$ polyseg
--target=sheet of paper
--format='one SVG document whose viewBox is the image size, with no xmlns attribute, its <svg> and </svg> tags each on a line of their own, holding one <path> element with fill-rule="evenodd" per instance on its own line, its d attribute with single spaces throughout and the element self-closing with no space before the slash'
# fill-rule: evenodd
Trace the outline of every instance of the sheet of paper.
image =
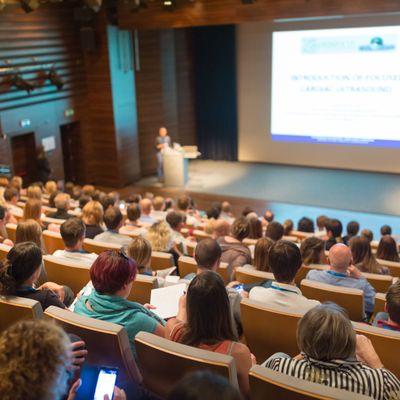
<svg viewBox="0 0 400 400">
<path fill-rule="evenodd" d="M 186 290 L 186 284 L 179 284 L 161 288 L 151 290 L 151 295 L 150 304 L 151 304 L 158 308 L 150 310 L 160 317 L 165 319 L 174 317 L 177 315 L 179 306 L 179 300 Z"/>
</svg>

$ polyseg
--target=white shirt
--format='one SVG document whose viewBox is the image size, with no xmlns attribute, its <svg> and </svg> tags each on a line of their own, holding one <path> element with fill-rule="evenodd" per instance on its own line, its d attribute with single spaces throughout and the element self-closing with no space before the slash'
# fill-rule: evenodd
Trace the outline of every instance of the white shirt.
<svg viewBox="0 0 400 400">
<path fill-rule="evenodd" d="M 304 312 L 304 313 L 315 306 L 320 304 L 320 302 L 316 300 L 310 300 L 303 296 L 299 288 L 295 286 L 281 283 L 274 281 L 270 288 L 256 287 L 250 290 L 249 299 L 255 301 L 263 303 L 268 306 L 276 306 L 289 308 L 295 311 Z"/>
<path fill-rule="evenodd" d="M 160 221 L 164 221 L 166 218 L 167 212 L 164 211 L 154 210 L 150 213 L 150 217 L 151 217 L 156 220 Z"/>
<path fill-rule="evenodd" d="M 19 207 L 15 205 L 10 203 L 6 203 L 6 206 L 11 213 L 11 214 L 16 216 L 18 217 L 22 217 L 23 215 L 23 210 Z"/>
<path fill-rule="evenodd" d="M 113 243 L 123 246 L 128 246 L 129 244 L 132 240 L 133 239 L 128 236 L 122 235 L 118 233 L 110 231 L 107 231 L 95 236 L 94 239 L 95 241 Z"/>
<path fill-rule="evenodd" d="M 76 251 L 60 250 L 56 250 L 53 254 L 55 257 L 66 260 L 66 261 L 75 262 L 81 265 L 84 265 L 90 267 L 96 259 L 98 255 L 94 253 L 89 253 Z"/>
<path fill-rule="evenodd" d="M 121 227 L 119 231 L 120 234 L 127 235 L 144 236 L 147 234 L 147 230 L 145 227 L 141 227 L 130 225 L 126 225 L 122 227 Z"/>
</svg>

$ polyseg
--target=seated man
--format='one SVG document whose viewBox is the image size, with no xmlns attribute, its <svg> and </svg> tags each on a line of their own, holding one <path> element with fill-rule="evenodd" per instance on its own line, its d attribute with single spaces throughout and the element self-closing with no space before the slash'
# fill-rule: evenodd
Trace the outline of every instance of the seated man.
<svg viewBox="0 0 400 400">
<path fill-rule="evenodd" d="M 55 206 L 57 209 L 57 211 L 53 213 L 48 214 L 49 219 L 50 218 L 61 219 L 68 219 L 72 217 L 72 215 L 67 212 L 69 210 L 70 206 L 70 197 L 68 194 L 64 193 L 59 193 L 55 198 Z"/>
<path fill-rule="evenodd" d="M 157 220 L 151 216 L 152 207 L 152 203 L 150 199 L 146 198 L 145 198 L 140 201 L 140 203 L 141 215 L 139 220 L 141 224 L 150 225 L 158 221 Z"/>
<path fill-rule="evenodd" d="M 269 238 L 275 242 L 282 239 L 284 232 L 284 227 L 280 223 L 275 221 L 271 221 L 267 226 L 265 236 Z"/>
<path fill-rule="evenodd" d="M 165 205 L 165 201 L 163 197 L 161 196 L 156 196 L 153 200 L 153 209 L 151 212 L 150 216 L 156 220 L 161 221 L 165 220 L 166 216 Z"/>
<path fill-rule="evenodd" d="M 326 224 L 326 228 L 328 239 L 325 243 L 325 250 L 329 251 L 331 247 L 338 243 L 342 243 L 343 242 L 342 237 L 342 233 L 343 229 L 342 224 L 339 220 L 335 219 L 329 219 Z"/>
<path fill-rule="evenodd" d="M 268 258 L 269 266 L 273 273 L 276 281 L 272 281 L 271 286 L 268 288 L 257 286 L 251 289 L 249 293 L 249 299 L 260 302 L 268 305 L 292 308 L 301 312 L 306 312 L 313 307 L 321 303 L 315 300 L 310 300 L 304 297 L 294 281 L 297 272 L 300 268 L 302 264 L 302 260 L 300 250 L 294 243 L 287 241 L 278 241 L 270 250 Z"/>
<path fill-rule="evenodd" d="M 376 316 L 373 325 L 389 330 L 400 331 L 400 280 L 399 280 L 389 288 L 386 295 L 385 312 L 379 312 Z"/>
<path fill-rule="evenodd" d="M 328 259 L 330 266 L 330 270 L 312 270 L 308 272 L 306 279 L 323 283 L 344 287 L 359 289 L 363 290 L 364 294 L 364 302 L 365 312 L 370 315 L 373 311 L 375 299 L 375 290 L 363 276 L 361 272 L 354 266 L 351 251 L 345 244 L 336 244 L 330 249 Z"/>
<path fill-rule="evenodd" d="M 68 261 L 74 261 L 80 264 L 87 265 L 89 268 L 97 257 L 97 254 L 93 253 L 89 253 L 83 250 L 83 244 L 85 237 L 85 225 L 81 219 L 75 217 L 69 219 L 62 224 L 60 228 L 60 232 L 65 245 L 65 250 L 56 250 L 53 254 L 55 257 L 64 259 Z"/>
<path fill-rule="evenodd" d="M 131 203 L 127 208 L 127 219 L 124 225 L 120 228 L 119 233 L 126 235 L 130 235 L 145 236 L 148 230 L 140 224 L 139 221 L 141 213 L 139 205 L 136 203 Z"/>
<path fill-rule="evenodd" d="M 128 246 L 131 240 L 130 236 L 126 236 L 118 233 L 120 228 L 122 227 L 123 215 L 118 207 L 109 207 L 104 214 L 104 222 L 107 228 L 107 231 L 95 236 L 94 240 L 101 242 L 106 242 L 118 244 L 122 246 Z"/>
<path fill-rule="evenodd" d="M 11 214 L 15 216 L 20 217 L 22 218 L 23 214 L 23 212 L 22 208 L 18 207 L 17 204 L 19 197 L 18 191 L 15 187 L 10 186 L 5 189 L 5 190 L 3 194 L 4 199 L 6 203 L 6 206 Z"/>
</svg>

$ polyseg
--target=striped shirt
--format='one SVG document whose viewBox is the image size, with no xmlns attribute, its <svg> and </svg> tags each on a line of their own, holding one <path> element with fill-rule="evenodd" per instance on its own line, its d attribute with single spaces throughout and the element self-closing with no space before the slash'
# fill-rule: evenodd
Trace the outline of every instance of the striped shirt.
<svg viewBox="0 0 400 400">
<path fill-rule="evenodd" d="M 266 362 L 265 366 L 273 370 L 311 382 L 318 383 L 331 387 L 346 390 L 371 397 L 376 400 L 395 400 L 400 399 L 400 381 L 394 374 L 384 368 L 378 369 L 371 368 L 357 361 L 353 361 L 333 360 L 329 362 L 318 361 L 303 354 L 304 360 L 298 360 L 290 358 L 272 358 Z"/>
</svg>

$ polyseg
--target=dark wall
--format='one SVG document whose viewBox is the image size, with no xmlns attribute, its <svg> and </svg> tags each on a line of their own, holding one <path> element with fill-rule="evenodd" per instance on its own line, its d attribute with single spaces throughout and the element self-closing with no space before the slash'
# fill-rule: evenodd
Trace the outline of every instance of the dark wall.
<svg viewBox="0 0 400 400">
<path fill-rule="evenodd" d="M 236 56 L 235 27 L 231 25 L 224 26 L 193 28 L 192 32 L 193 42 L 195 87 L 196 121 L 199 149 L 204 158 L 220 160 L 237 160 L 237 104 L 236 81 Z"/>
</svg>

